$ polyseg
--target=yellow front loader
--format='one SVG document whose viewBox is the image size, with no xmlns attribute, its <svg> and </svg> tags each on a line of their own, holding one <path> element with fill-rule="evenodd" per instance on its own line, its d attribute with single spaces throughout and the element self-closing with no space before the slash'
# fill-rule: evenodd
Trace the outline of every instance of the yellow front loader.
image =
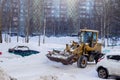
<svg viewBox="0 0 120 80">
<path fill-rule="evenodd" d="M 51 60 L 53 61 L 60 62 L 66 65 L 71 64 L 77 62 L 77 66 L 81 68 L 85 68 L 87 66 L 87 62 L 91 62 L 95 61 L 97 64 L 98 59 L 104 55 L 101 52 L 101 45 L 102 47 L 101 43 L 98 43 L 98 32 L 97 30 L 81 29 L 79 33 L 78 32 L 79 42 L 75 42 L 73 41 L 71 45 L 67 44 L 66 43 L 66 47 L 64 51 L 60 51 L 56 50 L 50 51 L 49 52 L 46 56 Z"/>
</svg>

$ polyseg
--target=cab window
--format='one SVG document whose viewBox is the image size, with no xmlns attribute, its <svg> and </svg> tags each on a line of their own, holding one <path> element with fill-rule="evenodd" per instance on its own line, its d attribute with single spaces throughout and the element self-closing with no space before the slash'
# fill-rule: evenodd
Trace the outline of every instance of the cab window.
<svg viewBox="0 0 120 80">
<path fill-rule="evenodd" d="M 91 41 L 92 37 L 92 32 L 85 32 L 84 35 L 84 42 L 89 43 Z"/>
<path fill-rule="evenodd" d="M 97 40 L 97 34 L 95 33 L 93 33 L 93 41 L 96 42 Z"/>
</svg>

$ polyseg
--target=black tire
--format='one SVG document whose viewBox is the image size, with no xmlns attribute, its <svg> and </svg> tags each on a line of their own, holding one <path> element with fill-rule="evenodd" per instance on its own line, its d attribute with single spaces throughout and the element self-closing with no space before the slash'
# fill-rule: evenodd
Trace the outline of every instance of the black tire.
<svg viewBox="0 0 120 80">
<path fill-rule="evenodd" d="M 109 78 L 108 77 L 108 71 L 104 68 L 99 68 L 98 71 L 98 77 L 105 79 Z"/>
<path fill-rule="evenodd" d="M 85 68 L 87 65 L 87 57 L 83 56 L 82 56 L 78 59 L 77 63 L 77 67 L 81 68 Z"/>
</svg>

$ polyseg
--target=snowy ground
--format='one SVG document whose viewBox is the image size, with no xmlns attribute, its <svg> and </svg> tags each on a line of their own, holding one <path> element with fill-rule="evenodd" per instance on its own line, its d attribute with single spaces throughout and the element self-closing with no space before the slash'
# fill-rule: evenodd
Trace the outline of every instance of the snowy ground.
<svg viewBox="0 0 120 80">
<path fill-rule="evenodd" d="M 77 66 L 75 62 L 73 65 L 64 65 L 60 63 L 49 61 L 51 60 L 48 60 L 46 56 L 45 56 L 49 50 L 56 49 L 56 48 L 59 49 L 63 50 L 65 46 L 66 43 L 68 43 L 73 40 L 77 41 L 78 39 L 75 37 L 62 37 L 56 38 L 54 37 L 46 38 L 46 43 L 44 44 L 41 43 L 41 46 L 38 46 L 38 42 L 37 37 L 33 38 L 30 38 L 30 43 L 26 44 L 26 42 L 25 44 L 22 37 L 19 42 L 19 43 L 16 42 L 16 38 L 12 38 L 12 43 L 5 43 L 0 44 L 0 51 L 4 54 L 0 55 L 0 67 L 2 67 L 7 73 L 8 74 L 13 77 L 18 79 L 19 80 L 103 80 L 99 78 L 98 79 L 97 73 L 95 69 L 95 66 L 97 66 L 93 63 L 89 63 L 89 64 L 86 69 L 77 68 Z M 38 54 L 33 55 L 25 57 L 23 57 L 16 55 L 8 53 L 8 49 L 17 45 L 26 45 L 30 47 L 30 49 L 40 51 L 40 53 Z M 116 51 L 114 50 L 118 49 L 118 51 L 120 47 L 117 47 L 116 49 L 112 48 L 104 48 L 105 51 L 109 52 L 110 49 Z M 110 79 L 108 80 L 112 80 L 114 79 Z"/>
</svg>

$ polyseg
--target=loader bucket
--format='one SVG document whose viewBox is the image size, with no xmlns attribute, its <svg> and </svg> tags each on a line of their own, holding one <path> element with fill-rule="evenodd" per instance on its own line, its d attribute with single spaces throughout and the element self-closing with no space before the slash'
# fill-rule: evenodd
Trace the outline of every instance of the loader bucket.
<svg viewBox="0 0 120 80">
<path fill-rule="evenodd" d="M 65 55 L 57 53 L 57 55 L 52 52 L 50 52 L 47 54 L 45 55 L 49 58 L 48 59 L 52 60 L 50 61 L 60 62 L 65 65 L 72 64 L 73 63 L 72 59 L 76 56 L 72 54 L 70 55 Z"/>
</svg>

